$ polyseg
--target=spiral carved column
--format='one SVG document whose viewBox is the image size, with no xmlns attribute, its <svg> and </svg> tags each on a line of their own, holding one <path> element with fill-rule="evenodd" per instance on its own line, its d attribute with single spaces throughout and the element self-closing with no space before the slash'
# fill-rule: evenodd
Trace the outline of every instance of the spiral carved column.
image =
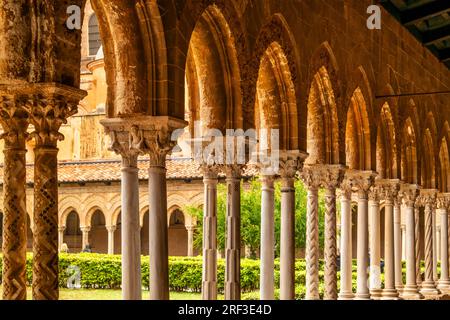
<svg viewBox="0 0 450 320">
<path fill-rule="evenodd" d="M 414 213 L 414 231 L 415 239 L 414 237 L 415 258 L 415 262 L 416 282 L 419 288 L 422 282 L 421 267 L 421 252 L 422 254 L 420 243 L 420 234 L 421 236 L 420 227 L 420 208 L 422 205 L 422 200 L 419 196 L 415 202 Z"/>
<path fill-rule="evenodd" d="M 436 198 L 436 190 L 421 190 L 421 196 L 423 197 L 423 201 L 425 205 L 425 280 L 422 284 L 421 290 L 420 292 L 425 296 L 429 296 L 438 295 L 439 292 L 436 287 L 433 277 L 433 226 L 432 222 L 433 208 L 435 204 Z"/>
<path fill-rule="evenodd" d="M 305 299 L 310 300 L 319 300 L 319 257 L 320 253 L 319 248 L 319 238 L 318 193 L 318 189 L 320 185 L 320 173 L 317 172 L 313 166 L 304 166 L 301 176 L 307 189 L 307 209 L 306 232 L 306 250 L 305 254 L 306 266 L 306 295 Z"/>
<path fill-rule="evenodd" d="M 324 251 L 325 258 L 324 277 L 325 287 L 324 300 L 335 300 L 338 298 L 337 283 L 337 248 L 336 227 L 337 223 L 336 210 L 336 187 L 342 182 L 344 171 L 339 167 L 329 166 L 325 168 L 325 174 L 322 179 L 325 190 L 325 253 Z"/>
<path fill-rule="evenodd" d="M 24 101 L 13 96 L 2 95 L 0 98 L 0 121 L 4 132 L 1 137 L 5 141 L 4 156 L 3 201 L 4 205 L 3 212 L 3 245 L 2 249 L 3 257 L 3 273 L 2 277 L 3 287 L 3 300 L 26 300 L 26 253 L 27 237 L 26 182 L 25 140 L 27 136 L 28 116 L 24 108 Z"/>
</svg>

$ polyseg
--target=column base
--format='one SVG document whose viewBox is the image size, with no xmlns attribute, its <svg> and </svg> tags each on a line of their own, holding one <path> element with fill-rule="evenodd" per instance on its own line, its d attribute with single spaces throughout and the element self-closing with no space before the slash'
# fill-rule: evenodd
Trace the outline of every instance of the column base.
<svg viewBox="0 0 450 320">
<path fill-rule="evenodd" d="M 352 292 L 341 292 L 343 293 L 339 293 L 338 298 L 338 300 L 353 300 L 355 296 Z"/>
<path fill-rule="evenodd" d="M 407 300 L 420 300 L 424 297 L 419 293 L 417 286 L 410 286 L 406 285 L 402 291 L 401 298 Z"/>
<path fill-rule="evenodd" d="M 371 289 L 370 292 L 370 298 L 375 300 L 379 300 L 382 296 L 383 289 L 382 291 L 381 287 L 380 289 Z"/>
<path fill-rule="evenodd" d="M 397 290 L 395 289 L 384 289 L 382 293 L 382 300 L 397 300 L 399 298 L 399 294 Z"/>
<path fill-rule="evenodd" d="M 438 289 L 444 293 L 449 293 L 450 291 L 450 279 L 446 279 L 444 280 L 439 280 L 437 283 L 437 289 Z"/>
<path fill-rule="evenodd" d="M 356 293 L 355 296 L 354 300 L 370 300 L 371 298 L 369 293 Z"/>
<path fill-rule="evenodd" d="M 435 281 L 426 281 L 424 282 L 423 282 L 421 287 L 420 292 L 422 295 L 427 297 L 440 295 L 439 289 L 438 291 L 434 282 Z"/>
</svg>

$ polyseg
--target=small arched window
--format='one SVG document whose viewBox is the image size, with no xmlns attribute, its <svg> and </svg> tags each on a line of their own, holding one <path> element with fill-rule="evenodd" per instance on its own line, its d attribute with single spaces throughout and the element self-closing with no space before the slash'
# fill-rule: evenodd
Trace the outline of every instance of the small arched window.
<svg viewBox="0 0 450 320">
<path fill-rule="evenodd" d="M 89 20 L 88 32 L 89 46 L 89 55 L 91 56 L 95 56 L 102 45 L 100 37 L 99 27 L 97 18 L 95 14 L 92 14 Z"/>
<path fill-rule="evenodd" d="M 177 209 L 171 214 L 170 221 L 170 226 L 183 225 L 184 225 L 184 213 Z"/>
</svg>

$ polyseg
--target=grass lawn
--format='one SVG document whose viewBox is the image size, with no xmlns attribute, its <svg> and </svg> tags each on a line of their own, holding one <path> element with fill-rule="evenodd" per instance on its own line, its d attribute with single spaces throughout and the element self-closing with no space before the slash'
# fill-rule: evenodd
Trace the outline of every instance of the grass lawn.
<svg viewBox="0 0 450 320">
<path fill-rule="evenodd" d="M 72 289 L 60 288 L 59 294 L 60 294 L 59 300 L 121 300 L 121 290 L 97 289 Z M 201 300 L 201 293 L 174 292 L 170 292 L 170 300 Z M 142 291 L 142 296 L 143 300 L 149 299 L 149 291 Z M 27 299 L 31 300 L 32 295 L 31 288 L 27 288 Z M 1 291 L 3 289 L 0 287 Z"/>
</svg>

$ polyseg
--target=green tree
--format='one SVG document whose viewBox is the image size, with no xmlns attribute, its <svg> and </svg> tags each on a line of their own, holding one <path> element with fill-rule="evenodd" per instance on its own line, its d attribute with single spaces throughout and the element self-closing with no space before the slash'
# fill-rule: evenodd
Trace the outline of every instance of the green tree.
<svg viewBox="0 0 450 320">
<path fill-rule="evenodd" d="M 256 178 L 241 186 L 241 238 L 242 244 L 250 249 L 251 257 L 255 257 L 260 244 L 261 204 L 261 182 Z M 296 195 L 295 199 L 295 244 L 297 248 L 305 248 L 306 244 L 306 223 L 307 191 L 301 181 L 296 181 L 295 184 Z M 219 250 L 224 250 L 226 238 L 226 208 L 227 194 L 226 185 L 218 184 L 217 211 L 217 244 Z M 280 246 L 281 193 L 280 182 L 275 183 L 275 184 L 275 210 L 274 214 L 275 230 L 275 248 L 276 256 L 279 256 Z M 196 232 L 194 238 L 194 245 L 197 249 L 201 249 L 202 245 L 202 235 L 203 213 L 202 208 L 188 206 L 184 208 L 187 212 L 196 218 L 198 222 Z M 319 238 L 321 247 L 323 247 L 324 231 L 324 197 L 322 191 L 319 194 Z"/>
</svg>

